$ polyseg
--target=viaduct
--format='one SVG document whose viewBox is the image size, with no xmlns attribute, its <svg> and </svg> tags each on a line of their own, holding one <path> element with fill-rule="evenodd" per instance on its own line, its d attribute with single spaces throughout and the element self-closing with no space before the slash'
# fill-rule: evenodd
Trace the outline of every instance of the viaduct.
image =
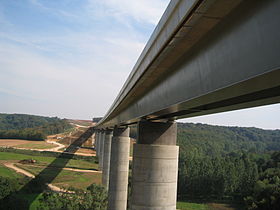
<svg viewBox="0 0 280 210">
<path fill-rule="evenodd" d="M 136 210 L 176 210 L 178 158 L 179 149 L 176 145 L 177 128 L 175 120 L 183 118 L 227 111 L 276 103 L 280 103 L 280 0 L 172 0 L 171 1 L 120 92 L 105 116 L 93 129 L 95 140 L 94 144 L 99 160 L 99 168 L 103 171 L 102 183 L 108 190 L 108 210 L 125 210 L 127 206 L 127 198 L 129 167 L 129 150 L 130 146 L 129 125 L 137 125 L 137 142 L 133 148 L 131 209 Z"/>
</svg>

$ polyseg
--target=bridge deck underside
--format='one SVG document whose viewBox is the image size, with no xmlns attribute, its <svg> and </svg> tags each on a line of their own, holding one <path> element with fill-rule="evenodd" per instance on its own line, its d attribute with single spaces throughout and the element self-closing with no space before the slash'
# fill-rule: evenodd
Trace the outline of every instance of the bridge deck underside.
<svg viewBox="0 0 280 210">
<path fill-rule="evenodd" d="M 279 25 L 280 15 L 280 1 L 244 1 L 231 13 L 222 20 L 196 44 L 179 58 L 170 68 L 167 74 L 159 75 L 159 81 L 148 87 L 143 86 L 145 92 L 141 97 L 131 103 L 124 109 L 113 116 L 108 116 L 99 127 L 108 127 L 116 125 L 122 125 L 134 123 L 138 121 L 142 118 L 153 119 L 176 119 L 186 117 L 195 116 L 244 108 L 276 103 L 280 102 L 280 29 Z"/>
</svg>

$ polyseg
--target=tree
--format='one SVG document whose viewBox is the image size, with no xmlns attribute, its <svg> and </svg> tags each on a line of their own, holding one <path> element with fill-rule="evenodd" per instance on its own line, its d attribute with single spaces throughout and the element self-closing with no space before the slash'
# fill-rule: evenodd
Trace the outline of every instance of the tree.
<svg viewBox="0 0 280 210">
<path fill-rule="evenodd" d="M 88 187 L 86 191 L 81 190 L 72 188 L 68 191 L 72 193 L 65 193 L 47 192 L 49 191 L 44 192 L 42 198 L 39 200 L 40 204 L 38 209 L 51 210 L 69 209 L 74 210 L 105 210 L 107 207 L 107 193 L 104 187 L 99 185 L 93 184 Z"/>
</svg>

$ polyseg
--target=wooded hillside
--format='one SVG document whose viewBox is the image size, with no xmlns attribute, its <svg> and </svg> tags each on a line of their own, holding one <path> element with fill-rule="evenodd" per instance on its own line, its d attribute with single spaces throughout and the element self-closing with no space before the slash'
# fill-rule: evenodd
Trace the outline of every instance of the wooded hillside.
<svg viewBox="0 0 280 210">
<path fill-rule="evenodd" d="M 178 144 L 182 147 L 186 147 L 188 148 L 193 147 L 202 152 L 208 155 L 214 155 L 218 153 L 224 154 L 236 151 L 257 152 L 276 151 L 280 150 L 280 130 L 267 130 L 256 128 L 237 127 L 215 126 L 204 124 L 182 123 L 178 123 Z"/>
<path fill-rule="evenodd" d="M 280 150 L 280 130 L 266 130 L 255 128 L 229 127 L 221 126 L 214 126 L 202 124 L 182 123 L 178 123 L 178 145 L 180 146 L 179 161 L 178 190 L 178 198 L 183 200 L 186 199 L 194 199 L 203 200 L 208 199 L 231 200 L 235 200 L 239 202 L 243 202 L 247 209 L 276 209 L 280 204 L 280 152 L 276 152 Z"/>
<path fill-rule="evenodd" d="M 64 119 L 60 119 L 56 117 L 47 117 L 30 115 L 22 114 L 0 114 L 0 138 L 20 139 L 39 140 L 43 140 L 48 135 L 64 132 L 67 129 L 71 128 L 71 125 Z"/>
</svg>

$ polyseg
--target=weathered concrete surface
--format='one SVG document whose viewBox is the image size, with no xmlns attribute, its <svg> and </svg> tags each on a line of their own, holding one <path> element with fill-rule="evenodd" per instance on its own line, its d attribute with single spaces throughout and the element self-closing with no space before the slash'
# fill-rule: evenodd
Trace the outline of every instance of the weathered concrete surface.
<svg viewBox="0 0 280 210">
<path fill-rule="evenodd" d="M 159 122 L 157 123 L 146 121 L 140 121 L 138 124 L 138 128 L 137 133 L 138 131 L 137 139 L 137 143 L 140 144 L 148 144 L 167 145 L 176 145 L 177 133 L 177 124 L 172 122 L 170 123 L 163 123 Z"/>
<path fill-rule="evenodd" d="M 96 136 L 95 147 L 96 155 L 98 158 L 99 154 L 99 144 L 100 132 L 98 129 L 96 132 Z"/>
<path fill-rule="evenodd" d="M 100 136 L 99 147 L 99 170 L 102 171 L 103 169 L 103 162 L 104 146 L 105 136 L 105 132 L 103 129 Z"/>
<path fill-rule="evenodd" d="M 127 209 L 127 200 L 128 184 L 129 162 L 130 139 L 129 136 L 129 128 L 115 128 L 113 134 L 111 151 L 110 172 L 109 192 L 108 203 L 108 210 L 123 210 Z"/>
<path fill-rule="evenodd" d="M 110 164 L 111 150 L 111 146 L 113 131 L 111 130 L 106 130 L 105 133 L 104 147 L 103 156 L 103 165 L 102 180 L 102 184 L 108 191 L 109 183 L 109 178 Z"/>
<path fill-rule="evenodd" d="M 95 148 L 95 145 L 96 141 L 95 143 L 96 137 L 96 132 L 95 130 L 91 137 L 92 146 L 91 144 L 92 148 Z"/>
<path fill-rule="evenodd" d="M 179 149 L 178 146 L 162 145 L 154 145 L 134 144 L 133 167 L 133 182 L 132 205 L 132 209 L 172 209 L 176 210 L 177 181 L 178 165 L 178 153 Z"/>
<path fill-rule="evenodd" d="M 177 127 L 175 123 L 162 123 L 140 122 L 138 125 L 138 137 L 137 144 L 134 145 L 133 156 L 132 183 L 132 210 L 148 209 L 147 210 L 161 209 L 176 210 L 177 190 L 178 157 L 179 148 L 176 144 L 176 135 Z M 165 141 L 168 145 L 164 145 Z M 149 137 L 149 131 L 151 135 Z M 171 141 L 173 145 L 170 144 Z"/>
</svg>

